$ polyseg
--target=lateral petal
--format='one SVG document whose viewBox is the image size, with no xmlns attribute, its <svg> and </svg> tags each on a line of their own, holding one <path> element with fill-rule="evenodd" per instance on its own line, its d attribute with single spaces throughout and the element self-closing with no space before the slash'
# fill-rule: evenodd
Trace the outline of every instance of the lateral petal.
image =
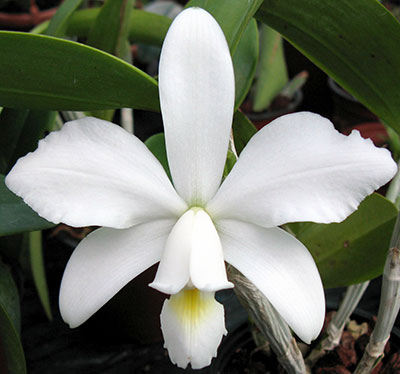
<svg viewBox="0 0 400 374">
<path fill-rule="evenodd" d="M 195 288 L 204 291 L 211 292 L 233 287 L 232 283 L 228 282 L 224 260 L 220 239 L 215 227 L 211 219 L 205 211 L 201 210 L 197 210 L 195 217 L 195 223 L 193 227 L 192 242 L 190 261 L 190 278 Z"/>
<path fill-rule="evenodd" d="M 99 309 L 130 281 L 142 272 L 160 260 L 167 237 L 176 220 L 168 219 L 155 221 L 120 230 L 107 228 L 101 228 L 88 235 L 78 246 L 73 253 L 64 272 L 60 290 L 59 301 L 60 311 L 64 321 L 72 327 L 76 327 L 83 323 Z"/>
<path fill-rule="evenodd" d="M 375 147 L 370 139 L 363 139 L 355 130 L 348 137 L 337 132 L 330 121 L 316 114 L 305 112 L 281 116 L 258 132 L 249 142 L 241 154 L 237 162 L 212 201 L 207 205 L 206 209 L 214 219 L 233 218 L 257 224 L 266 227 L 273 227 L 289 222 L 310 221 L 322 223 L 339 222 L 343 220 L 356 209 L 361 201 L 376 189 L 390 180 L 398 169 L 388 150 Z"/>
<path fill-rule="evenodd" d="M 142 142 L 121 128 L 109 122 L 89 117 L 65 124 L 61 130 L 50 134 L 40 142 L 37 150 L 20 159 L 6 178 L 6 183 L 9 189 L 19 196 L 41 216 L 55 223 L 63 222 L 76 227 L 94 225 L 118 228 L 126 228 L 140 223 L 159 218 L 178 217 L 187 208 L 185 203 L 177 194 L 160 164 Z"/>
<path fill-rule="evenodd" d="M 161 292 L 168 294 L 175 294 L 182 290 L 188 283 L 190 279 L 190 270 L 189 265 L 190 261 L 191 241 L 192 231 L 194 219 L 194 210 L 189 210 L 181 217 L 179 219 L 172 229 L 166 241 L 165 246 L 159 266 L 154 281 L 148 285 Z"/>
<path fill-rule="evenodd" d="M 223 306 L 214 299 L 214 292 L 202 292 L 196 289 L 183 290 L 177 294 L 171 296 L 169 300 L 165 300 L 161 314 L 161 326 L 165 343 L 164 345 L 167 349 L 172 362 L 182 368 L 186 368 L 189 362 L 193 369 L 200 369 L 211 364 L 211 359 L 217 355 L 217 349 L 222 339 L 223 335 L 227 334 L 225 327 Z"/>
<path fill-rule="evenodd" d="M 319 334 L 323 325 L 325 313 L 325 301 L 322 283 L 314 260 L 304 245 L 291 235 L 279 228 L 264 228 L 248 223 L 232 220 L 222 220 L 217 223 L 217 227 L 224 250 L 225 260 L 236 268 L 242 273 L 264 294 L 293 330 L 302 340 L 308 343 L 316 338 Z"/>
<path fill-rule="evenodd" d="M 164 123 L 168 160 L 175 187 L 189 205 L 202 205 L 214 195 L 220 184 L 226 157 L 234 105 L 234 73 L 229 49 L 224 35 L 218 24 L 210 14 L 199 8 L 188 8 L 177 16 L 169 29 L 162 48 L 159 69 L 159 83 L 161 110 Z"/>
</svg>

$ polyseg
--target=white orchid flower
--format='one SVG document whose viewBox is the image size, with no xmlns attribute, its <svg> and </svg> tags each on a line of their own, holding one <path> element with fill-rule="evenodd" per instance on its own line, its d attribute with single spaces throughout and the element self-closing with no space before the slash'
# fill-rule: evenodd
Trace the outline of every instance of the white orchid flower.
<svg viewBox="0 0 400 374">
<path fill-rule="evenodd" d="M 39 143 L 38 149 L 19 160 L 6 179 L 7 186 L 43 217 L 55 223 L 63 222 L 76 227 L 92 225 L 106 226 L 95 231 L 80 243 L 73 253 L 64 273 L 60 293 L 60 309 L 63 318 L 72 328 L 82 324 L 131 280 L 155 263 L 160 262 L 152 287 L 171 296 L 164 304 L 161 314 L 161 324 L 166 346 L 172 361 L 184 369 L 190 362 L 194 369 L 209 365 L 225 333 L 223 306 L 214 299 L 215 292 L 233 286 L 227 279 L 224 260 L 234 266 L 258 287 L 300 338 L 308 343 L 317 337 L 323 324 L 325 311 L 323 287 L 314 261 L 303 244 L 277 226 L 288 222 L 309 221 L 325 223 L 342 221 L 355 210 L 364 197 L 392 178 L 397 170 L 388 150 L 375 148 L 371 141 L 362 139 L 357 131 L 347 137 L 338 133 L 330 122 L 316 114 L 300 113 L 283 116 L 262 129 L 250 140 L 230 173 L 221 185 L 234 108 L 234 75 L 230 53 L 223 33 L 216 21 L 205 10 L 190 8 L 181 13 L 170 27 L 162 49 L 159 78 L 161 108 L 164 124 L 168 159 L 174 186 L 155 157 L 137 138 L 115 125 L 95 118 L 87 118 L 67 123 L 60 131 L 52 133 Z"/>
</svg>

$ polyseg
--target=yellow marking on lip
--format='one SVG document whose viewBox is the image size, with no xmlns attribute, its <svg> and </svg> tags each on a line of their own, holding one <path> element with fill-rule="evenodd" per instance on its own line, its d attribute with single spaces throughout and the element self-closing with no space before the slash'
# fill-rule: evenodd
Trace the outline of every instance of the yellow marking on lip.
<svg viewBox="0 0 400 374">
<path fill-rule="evenodd" d="M 170 300 L 170 305 L 181 321 L 185 324 L 189 323 L 190 324 L 196 325 L 209 310 L 212 305 L 213 301 L 213 297 L 208 295 L 206 293 L 202 292 L 195 288 L 193 289 L 189 289 L 183 290 L 177 294 L 171 295 Z"/>
</svg>

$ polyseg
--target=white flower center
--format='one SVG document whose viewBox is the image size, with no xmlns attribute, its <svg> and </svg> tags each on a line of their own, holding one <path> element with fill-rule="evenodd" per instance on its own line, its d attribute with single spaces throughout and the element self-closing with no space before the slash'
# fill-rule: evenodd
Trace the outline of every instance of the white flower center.
<svg viewBox="0 0 400 374">
<path fill-rule="evenodd" d="M 202 208 L 194 207 L 184 213 L 179 219 L 171 231 L 166 242 L 165 249 L 154 282 L 149 285 L 162 292 L 169 294 L 174 294 L 187 287 L 209 292 L 234 287 L 227 279 L 222 249 L 220 239 L 216 229 L 210 217 Z"/>
</svg>

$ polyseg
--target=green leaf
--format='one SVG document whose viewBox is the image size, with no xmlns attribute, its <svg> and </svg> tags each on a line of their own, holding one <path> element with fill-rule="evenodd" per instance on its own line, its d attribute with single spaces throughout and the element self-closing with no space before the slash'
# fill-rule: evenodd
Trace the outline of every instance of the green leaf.
<svg viewBox="0 0 400 374">
<path fill-rule="evenodd" d="M 373 194 L 365 199 L 360 205 L 358 210 L 341 223 L 324 224 L 308 223 L 292 224 L 288 225 L 300 241 L 309 249 L 315 260 L 325 288 L 345 286 L 366 281 L 376 277 L 382 274 L 387 252 L 390 242 L 391 235 L 398 212 L 394 205 L 383 197 L 377 194 Z"/>
<path fill-rule="evenodd" d="M 33 279 L 40 299 L 41 303 L 48 318 L 52 321 L 52 316 L 49 295 L 46 278 L 45 271 L 43 256 L 42 239 L 42 231 L 34 231 L 29 234 L 29 242 L 30 260 Z"/>
<path fill-rule="evenodd" d="M 167 155 L 166 151 L 165 138 L 164 133 L 160 133 L 152 136 L 148 138 L 145 142 L 145 144 L 158 160 L 161 164 L 166 172 L 169 178 L 172 180 L 168 163 Z"/>
<path fill-rule="evenodd" d="M 25 359 L 19 336 L 20 322 L 20 312 L 18 292 L 14 281 L 8 268 L 4 263 L 0 261 L 0 373 L 25 374 L 26 372 Z"/>
<path fill-rule="evenodd" d="M 258 32 L 256 20 L 252 20 L 248 25 L 240 40 L 237 48 L 233 56 L 233 61 L 235 76 L 235 108 L 237 109 L 245 99 L 254 78 L 258 60 Z"/>
<path fill-rule="evenodd" d="M 24 353 L 19 337 L 6 311 L 0 303 L 0 371 L 3 373 L 22 374 L 26 374 L 26 367 Z"/>
<path fill-rule="evenodd" d="M 129 40 L 136 43 L 138 42 L 155 46 L 161 47 L 162 44 L 168 29 L 172 21 L 168 17 L 151 13 L 141 10 L 134 10 L 131 11 L 131 18 L 129 30 Z M 80 10 L 72 15 L 68 23 L 67 31 L 67 35 L 72 36 L 87 37 L 90 29 L 101 9 L 96 8 Z"/>
<path fill-rule="evenodd" d="M 19 140 L 25 124 L 25 121 L 29 113 L 29 110 L 23 110 L 4 108 L 0 114 L 0 173 L 5 174 L 7 173 L 11 164 L 11 160 L 16 150 L 18 141 Z"/>
<path fill-rule="evenodd" d="M 261 25 L 260 32 L 260 60 L 257 73 L 257 80 L 255 85 L 253 105 L 253 110 L 256 112 L 267 110 L 272 101 L 281 91 L 285 86 L 288 81 L 288 75 L 283 48 L 283 41 L 281 35 L 266 25 Z"/>
<path fill-rule="evenodd" d="M 0 236 L 9 235 L 29 231 L 46 229 L 55 226 L 53 224 L 40 217 L 28 206 L 24 203 L 22 199 L 13 194 L 6 186 L 4 182 L 5 178 L 5 175 L 0 175 Z"/>
<path fill-rule="evenodd" d="M 128 39 L 131 9 L 133 8 L 133 0 L 107 0 L 102 7 L 93 24 L 89 32 L 87 44 L 124 59 L 126 51 L 126 43 Z M 107 33 L 103 31 L 107 29 Z"/>
<path fill-rule="evenodd" d="M 81 4 L 83 0 L 66 0 L 60 5 L 56 13 L 51 19 L 47 28 L 44 33 L 46 35 L 60 37 L 64 36 L 67 27 L 68 21 L 71 16 L 77 9 Z"/>
<path fill-rule="evenodd" d="M 232 128 L 235 145 L 236 150 L 239 155 L 250 139 L 257 131 L 253 123 L 240 111 L 236 111 L 234 115 L 233 122 L 233 126 Z"/>
<path fill-rule="evenodd" d="M 29 111 L 22 129 L 16 143 L 15 148 L 9 160 L 8 166 L 5 173 L 8 173 L 19 158 L 36 149 L 38 145 L 38 141 L 47 135 L 53 128 L 56 115 L 56 112 L 50 111 L 36 111 L 33 110 Z M 14 125 L 9 122 L 9 129 Z"/>
<path fill-rule="evenodd" d="M 133 0 L 108 0 L 102 7 L 89 31 L 87 40 L 87 44 L 94 47 L 111 54 L 124 60 L 131 64 L 131 56 L 130 45 L 128 41 L 129 25 L 131 19 L 130 14 L 133 7 Z M 111 122 L 114 115 L 114 110 L 93 111 L 91 115 Z M 103 30 L 107 30 L 106 34 Z"/>
<path fill-rule="evenodd" d="M 123 61 L 106 53 L 78 43 L 50 37 L 25 33 L 9 32 L 1 31 L 0 36 L 0 48 L 2 55 L 0 62 L 0 105 L 5 107 L 53 110 L 91 110 L 127 107 L 149 110 L 159 110 L 158 90 L 156 81 L 142 71 Z"/>
<path fill-rule="evenodd" d="M 247 1 L 239 0 L 191 0 L 185 7 L 200 7 L 208 11 L 218 22 L 224 32 L 230 48 L 231 54 L 233 54 L 238 46 L 240 39 L 248 24 L 259 7 L 262 3 L 262 0 L 245 0 Z"/>
<path fill-rule="evenodd" d="M 29 266 L 26 266 L 29 261 L 26 261 L 26 255 L 28 252 L 28 242 L 27 238 L 26 233 L 22 233 L 22 234 L 3 236 L 0 237 L 0 256 L 15 269 L 20 269 L 24 273 L 28 273 L 30 270 Z"/>
<path fill-rule="evenodd" d="M 374 0 L 305 0 L 301 1 L 295 0 L 265 0 L 256 15 L 258 19 L 272 27 L 280 33 L 307 57 L 336 80 L 339 84 L 371 110 L 399 132 L 400 128 L 400 91 L 397 86 L 400 79 L 400 24 L 378 1 Z"/>
<path fill-rule="evenodd" d="M 0 258 L 0 304 L 6 312 L 10 319 L 16 331 L 16 332 L 20 333 L 21 324 L 20 303 L 17 286 L 16 285 L 13 278 L 9 267 L 3 263 Z"/>
<path fill-rule="evenodd" d="M 226 177 L 230 172 L 235 164 L 237 160 L 237 159 L 234 153 L 230 150 L 228 150 L 225 164 L 223 174 L 223 179 L 227 178 Z"/>
</svg>

